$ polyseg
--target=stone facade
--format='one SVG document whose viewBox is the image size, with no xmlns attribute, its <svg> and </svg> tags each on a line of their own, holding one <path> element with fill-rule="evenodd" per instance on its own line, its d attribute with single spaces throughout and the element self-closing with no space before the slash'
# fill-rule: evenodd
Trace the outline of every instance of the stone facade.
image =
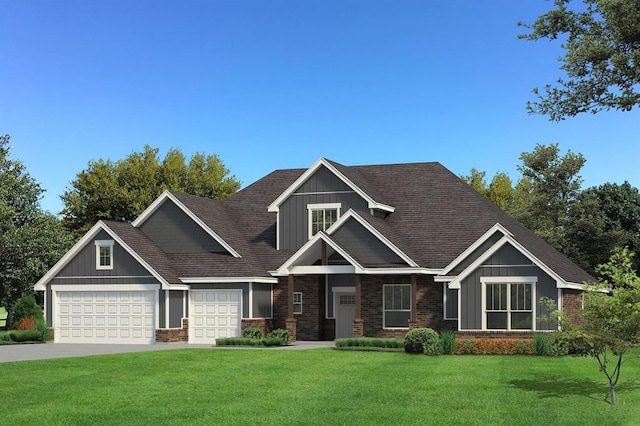
<svg viewBox="0 0 640 426">
<path fill-rule="evenodd" d="M 177 328 L 155 329 L 155 338 L 156 342 L 161 343 L 169 343 L 184 342 L 188 342 L 189 338 L 188 329 L 188 318 L 182 318 L 182 328 Z"/>
</svg>

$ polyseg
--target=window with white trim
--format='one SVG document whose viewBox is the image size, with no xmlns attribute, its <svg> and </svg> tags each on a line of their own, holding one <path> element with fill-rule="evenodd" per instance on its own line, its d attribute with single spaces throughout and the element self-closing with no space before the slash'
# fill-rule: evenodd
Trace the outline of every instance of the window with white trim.
<svg viewBox="0 0 640 426">
<path fill-rule="evenodd" d="M 495 283 L 487 282 L 485 285 L 485 303 L 486 329 L 493 330 L 533 330 L 533 283 L 510 282 L 506 283 Z"/>
<path fill-rule="evenodd" d="M 302 309 L 302 292 L 294 292 L 293 295 L 293 313 L 297 315 L 298 315 L 302 314 L 303 310 Z"/>
<path fill-rule="evenodd" d="M 96 269 L 101 270 L 109 270 L 113 269 L 113 250 L 114 240 L 95 240 L 96 252 Z"/>
<path fill-rule="evenodd" d="M 325 231 L 338 220 L 340 216 L 341 204 L 337 203 L 329 203 L 325 204 L 311 204 L 307 205 L 308 212 L 309 234 L 310 239 L 320 231 Z"/>
<path fill-rule="evenodd" d="M 383 286 L 383 328 L 408 328 L 408 324 L 411 314 L 411 284 L 389 284 Z"/>
</svg>

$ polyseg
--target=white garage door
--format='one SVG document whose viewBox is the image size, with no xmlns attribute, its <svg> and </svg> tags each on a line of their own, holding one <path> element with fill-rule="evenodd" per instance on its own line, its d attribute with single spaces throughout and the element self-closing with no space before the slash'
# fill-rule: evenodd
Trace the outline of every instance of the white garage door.
<svg viewBox="0 0 640 426">
<path fill-rule="evenodd" d="M 155 291 L 114 291 L 104 292 L 92 291 L 80 292 L 58 291 L 55 296 L 55 341 L 63 343 L 117 343 L 146 344 L 155 342 Z"/>
<path fill-rule="evenodd" d="M 241 290 L 190 290 L 189 331 L 190 335 L 188 340 L 192 343 L 215 343 L 215 338 L 232 337 L 236 337 L 240 335 L 241 329 L 241 306 L 242 294 Z"/>
</svg>

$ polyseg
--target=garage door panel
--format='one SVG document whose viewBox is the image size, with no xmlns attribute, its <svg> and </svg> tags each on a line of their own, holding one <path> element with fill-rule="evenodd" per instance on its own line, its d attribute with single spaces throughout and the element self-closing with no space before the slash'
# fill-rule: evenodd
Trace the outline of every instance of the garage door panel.
<svg viewBox="0 0 640 426">
<path fill-rule="evenodd" d="M 155 343 L 155 291 L 73 292 L 64 292 L 58 291 L 56 295 L 56 301 L 55 312 L 57 312 L 55 325 L 56 341 L 60 342 L 109 343 Z"/>
<path fill-rule="evenodd" d="M 191 305 L 190 310 L 190 342 L 195 343 L 207 343 L 214 344 L 216 338 L 227 337 L 235 337 L 240 335 L 240 328 L 241 320 L 240 315 L 241 291 L 237 290 L 193 290 L 189 292 Z"/>
</svg>

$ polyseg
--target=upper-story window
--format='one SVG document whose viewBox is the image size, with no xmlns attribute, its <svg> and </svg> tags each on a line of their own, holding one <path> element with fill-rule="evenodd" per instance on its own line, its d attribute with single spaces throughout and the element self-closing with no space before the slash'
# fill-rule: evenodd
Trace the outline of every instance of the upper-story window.
<svg viewBox="0 0 640 426">
<path fill-rule="evenodd" d="M 95 240 L 96 252 L 96 269 L 108 270 L 113 269 L 113 250 L 114 240 Z"/>
<path fill-rule="evenodd" d="M 309 216 L 309 238 L 311 238 L 320 231 L 325 231 L 333 224 L 337 221 L 340 216 L 341 204 L 337 203 L 328 203 L 326 204 L 311 204 L 307 205 Z"/>
</svg>

